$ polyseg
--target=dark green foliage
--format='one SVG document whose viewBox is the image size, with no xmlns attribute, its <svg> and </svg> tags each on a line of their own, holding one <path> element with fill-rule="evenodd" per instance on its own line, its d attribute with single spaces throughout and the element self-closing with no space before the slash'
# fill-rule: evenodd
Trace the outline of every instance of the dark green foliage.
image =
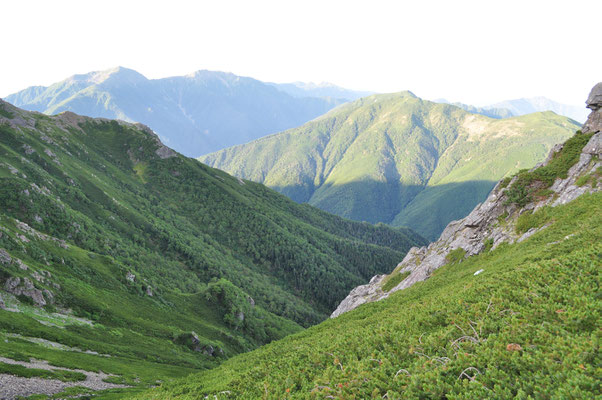
<svg viewBox="0 0 602 400">
<path fill-rule="evenodd" d="M 385 292 L 389 291 L 395 287 L 402 281 L 410 275 L 409 271 L 402 273 L 396 272 L 398 273 L 394 273 L 387 277 L 382 286 L 382 290 Z"/>
<path fill-rule="evenodd" d="M 305 399 L 316 398 L 463 399 L 562 398 L 591 399 L 599 397 L 599 330 L 602 305 L 599 293 L 602 222 L 602 193 L 584 195 L 567 205 L 555 207 L 549 211 L 553 225 L 521 243 L 500 246 L 492 251 L 468 258 L 459 264 L 445 266 L 429 279 L 392 295 L 384 300 L 368 304 L 299 333 L 229 360 L 215 369 L 163 384 L 160 388 L 141 394 L 139 399 L 202 399 L 206 397 L 224 399 L 286 398 Z M 474 272 L 480 269 L 485 271 L 475 277 Z"/>
<path fill-rule="evenodd" d="M 500 181 L 499 186 L 500 189 L 506 188 L 510 182 L 512 178 L 513 177 L 506 177 Z"/>
<path fill-rule="evenodd" d="M 583 148 L 587 143 L 593 134 L 583 134 L 579 131 L 575 135 L 565 142 L 562 148 L 559 152 L 555 153 L 550 161 L 546 166 L 535 169 L 534 171 L 524 170 L 519 171 L 512 185 L 506 191 L 507 201 L 508 205 L 514 203 L 521 207 L 532 201 L 534 197 L 544 197 L 549 194 L 546 189 L 552 185 L 557 178 L 563 179 L 567 177 L 568 170 L 577 162 Z"/>
</svg>

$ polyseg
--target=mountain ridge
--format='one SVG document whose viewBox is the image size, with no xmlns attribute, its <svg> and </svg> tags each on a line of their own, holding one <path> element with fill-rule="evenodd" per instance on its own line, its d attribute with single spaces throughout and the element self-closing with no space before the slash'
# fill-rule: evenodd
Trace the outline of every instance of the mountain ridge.
<svg viewBox="0 0 602 400">
<path fill-rule="evenodd" d="M 396 226 L 408 225 L 429 239 L 435 239 L 448 222 L 466 215 L 476 203 L 483 200 L 496 181 L 512 171 L 533 166 L 544 157 L 554 144 L 568 137 L 579 126 L 568 119 L 549 112 L 498 120 L 467 112 L 455 106 L 430 102 L 419 98 L 409 91 L 391 94 L 373 95 L 340 106 L 303 126 L 200 157 L 201 161 L 240 177 L 264 183 L 299 202 L 306 202 L 335 214 L 361 221 L 390 223 Z M 444 197 L 459 197 L 452 205 Z M 427 213 L 424 204 L 434 201 Z"/>
<path fill-rule="evenodd" d="M 115 118 L 130 122 L 141 122 L 153 128 L 167 144 L 186 155 L 195 156 L 247 141 L 304 123 L 320 115 L 347 100 L 307 96 L 295 97 L 273 86 L 254 79 L 219 71 L 199 70 L 187 75 L 155 79 L 148 79 L 136 71 L 121 66 L 110 69 L 75 75 L 47 87 L 41 86 L 30 87 L 6 97 L 7 101 L 28 110 L 54 114 L 64 111 L 70 111 L 93 117 Z"/>
</svg>

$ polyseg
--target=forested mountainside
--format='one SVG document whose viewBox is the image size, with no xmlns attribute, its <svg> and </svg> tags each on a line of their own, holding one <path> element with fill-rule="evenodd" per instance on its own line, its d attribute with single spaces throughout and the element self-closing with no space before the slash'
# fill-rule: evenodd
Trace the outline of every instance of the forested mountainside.
<svg viewBox="0 0 602 400">
<path fill-rule="evenodd" d="M 8 96 L 5 100 L 24 109 L 52 114 L 68 111 L 92 117 L 114 118 L 132 122 L 142 122 L 157 132 L 164 143 L 185 155 L 194 157 L 234 145 L 248 142 L 263 136 L 300 125 L 323 114 L 347 99 L 314 97 L 309 94 L 303 97 L 293 96 L 284 90 L 254 79 L 222 72 L 201 70 L 189 75 L 150 80 L 134 70 L 118 67 L 108 70 L 76 75 L 48 87 L 34 86 Z"/>
<path fill-rule="evenodd" d="M 484 204 L 477 207 L 467 218 L 449 225 L 438 242 L 410 252 L 392 275 L 374 278 L 368 286 L 391 294 L 365 300 L 361 306 L 318 325 L 227 361 L 215 369 L 163 384 L 138 398 L 147 399 L 362 398 L 502 399 L 517 398 L 595 398 L 600 394 L 599 371 L 599 348 L 602 302 L 599 295 L 602 242 L 602 83 L 597 86 L 597 103 L 589 103 L 593 111 L 583 129 L 563 144 L 555 147 L 544 164 L 532 170 L 523 170 L 513 177 L 500 182 Z"/>
<path fill-rule="evenodd" d="M 0 378 L 7 372 L 23 377 L 42 376 L 85 383 L 81 372 L 24 368 L 16 363 L 28 361 L 30 357 L 64 368 L 107 372 L 115 390 L 122 384 L 144 387 L 164 378 L 185 375 L 195 369 L 214 366 L 226 358 L 297 331 L 323 320 L 349 290 L 375 274 L 389 271 L 410 248 L 427 242 L 412 231 L 349 221 L 308 206 L 298 204 L 259 184 L 236 178 L 181 155 L 163 145 L 149 127 L 117 121 L 87 118 L 68 112 L 53 116 L 24 111 L 0 100 L 0 332 Z"/>
<path fill-rule="evenodd" d="M 579 126 L 570 119 L 548 112 L 503 119 L 493 119 L 468 112 L 455 106 L 422 100 L 409 92 L 370 96 L 341 106 L 325 115 L 300 127 L 201 157 L 200 161 L 237 176 L 266 184 L 298 202 L 305 202 L 343 217 L 375 223 L 381 222 L 395 226 L 408 226 L 429 239 L 434 241 L 449 222 L 466 216 L 478 202 L 482 202 L 498 180 L 521 169 L 528 168 L 543 160 L 552 146 L 567 139 Z"/>
</svg>

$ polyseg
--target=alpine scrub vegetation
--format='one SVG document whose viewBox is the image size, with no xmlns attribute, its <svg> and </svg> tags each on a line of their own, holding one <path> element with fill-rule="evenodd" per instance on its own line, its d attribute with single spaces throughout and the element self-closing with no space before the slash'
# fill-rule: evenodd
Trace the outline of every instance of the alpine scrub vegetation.
<svg viewBox="0 0 602 400">
<path fill-rule="evenodd" d="M 534 197 L 544 197 L 550 193 L 546 191 L 554 182 L 557 178 L 565 179 L 570 168 L 576 163 L 583 148 L 593 136 L 593 133 L 584 134 L 578 132 L 564 143 L 559 151 L 553 153 L 552 157 L 548 164 L 540 168 L 537 168 L 532 171 L 526 170 L 521 170 L 515 177 L 513 184 L 505 191 L 508 198 L 508 203 L 513 203 L 521 207 L 532 201 Z M 510 182 L 509 180 L 506 187 Z"/>
<path fill-rule="evenodd" d="M 54 117 L 27 112 L 0 101 L 0 227 L 0 355 L 15 360 L 40 359 L 61 367 L 114 374 L 109 380 L 135 387 L 112 389 L 128 394 L 164 379 L 186 375 L 195 370 L 213 367 L 227 358 L 295 332 L 323 320 L 350 289 L 376 273 L 387 271 L 413 246 L 427 242 L 412 231 L 345 220 L 306 205 L 300 205 L 259 184 L 238 179 L 180 155 L 161 144 L 156 135 L 143 125 L 82 117 L 68 112 Z M 24 376 L 24 369 L 0 362 L 1 370 Z"/>
<path fill-rule="evenodd" d="M 602 226 L 602 193 L 584 195 L 570 203 L 547 210 L 553 223 L 546 229 L 519 243 L 502 245 L 490 251 L 442 267 L 430 279 L 398 292 L 381 301 L 371 303 L 254 351 L 234 357 L 213 370 L 164 384 L 137 397 L 141 399 L 202 399 L 206 396 L 219 399 L 358 398 L 595 398 L 599 392 L 598 349 L 601 302 L 596 289 L 599 284 Z"/>
<path fill-rule="evenodd" d="M 494 119 L 468 112 L 456 106 L 425 101 L 408 92 L 369 96 L 339 107 L 325 115 L 300 127 L 200 157 L 201 161 L 239 177 L 263 183 L 299 202 L 305 202 L 343 217 L 374 223 L 381 222 L 395 226 L 408 226 L 430 240 L 435 240 L 450 221 L 462 218 L 487 197 L 497 181 L 522 169 L 528 169 L 544 159 L 553 145 L 569 138 L 579 127 L 574 121 L 550 112 L 539 113 L 503 119 Z"/>
</svg>

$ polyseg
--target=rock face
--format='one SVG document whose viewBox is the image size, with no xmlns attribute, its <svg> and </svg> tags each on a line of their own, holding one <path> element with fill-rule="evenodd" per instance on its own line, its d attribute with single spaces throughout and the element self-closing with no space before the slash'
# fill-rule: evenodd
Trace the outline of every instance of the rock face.
<svg viewBox="0 0 602 400">
<path fill-rule="evenodd" d="M 411 249 L 400 264 L 395 269 L 392 274 L 410 274 L 389 291 L 385 292 L 382 288 L 386 275 L 374 276 L 367 285 L 358 286 L 343 300 L 332 314 L 332 319 L 365 303 L 384 299 L 394 292 L 407 288 L 420 281 L 426 280 L 435 270 L 448 263 L 448 256 L 453 250 L 465 257 L 478 254 L 485 249 L 494 248 L 505 242 L 512 243 L 522 241 L 548 226 L 532 229 L 519 236 L 515 233 L 514 223 L 519 215 L 526 211 L 534 211 L 546 205 L 555 206 L 567 203 L 587 192 L 594 192 L 602 190 L 602 185 L 599 178 L 582 185 L 577 185 L 577 179 L 588 174 L 594 174 L 602 165 L 602 125 L 595 125 L 602 121 L 602 82 L 592 89 L 587 105 L 593 110 L 588 119 L 589 127 L 585 133 L 596 132 L 582 150 L 579 160 L 569 169 L 566 180 L 558 178 L 549 189 L 555 193 L 542 200 L 534 201 L 521 208 L 514 204 L 508 204 L 504 185 L 500 181 L 492 191 L 484 203 L 480 204 L 464 219 L 449 223 L 438 240 L 425 247 Z M 533 169 L 546 165 L 552 160 L 554 154 L 562 149 L 562 145 L 557 145 L 552 150 L 546 161 Z M 499 219 L 504 219 L 508 224 L 499 224 Z M 507 184 L 512 186 L 516 177 Z"/>
<path fill-rule="evenodd" d="M 41 307 L 46 305 L 47 303 L 43 293 L 48 292 L 50 301 L 53 297 L 49 291 L 46 290 L 43 292 L 35 287 L 31 281 L 27 278 L 12 277 L 7 279 L 4 286 L 4 290 L 9 293 L 18 296 L 22 295 L 31 298 L 34 304 Z"/>
<path fill-rule="evenodd" d="M 596 84 L 590 93 L 586 102 L 587 108 L 591 109 L 592 111 L 583 127 L 582 131 L 585 133 L 593 132 L 597 132 L 602 130 L 602 113 L 599 111 L 602 107 L 602 82 Z"/>
</svg>

